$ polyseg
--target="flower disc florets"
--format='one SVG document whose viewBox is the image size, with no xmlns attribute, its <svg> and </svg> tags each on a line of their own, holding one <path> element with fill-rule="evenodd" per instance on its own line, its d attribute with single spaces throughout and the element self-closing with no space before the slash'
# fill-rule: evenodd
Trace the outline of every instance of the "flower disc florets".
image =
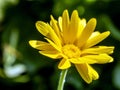
<svg viewBox="0 0 120 90">
<path fill-rule="evenodd" d="M 64 46 L 63 46 L 62 50 L 65 56 L 66 55 L 69 59 L 73 58 L 76 58 L 80 57 L 81 52 L 79 48 L 76 46 L 72 44 L 68 44 Z"/>
</svg>

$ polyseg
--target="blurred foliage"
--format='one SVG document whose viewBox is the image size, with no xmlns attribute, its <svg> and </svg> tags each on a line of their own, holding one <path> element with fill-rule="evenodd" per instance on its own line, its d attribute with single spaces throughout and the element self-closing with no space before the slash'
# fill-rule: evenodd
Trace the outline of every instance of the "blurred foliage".
<svg viewBox="0 0 120 90">
<path fill-rule="evenodd" d="M 94 81 L 90 84 L 87 84 L 83 81 L 74 67 L 74 66 L 70 68 L 68 73 L 67 76 L 64 90 L 116 90 L 120 90 L 120 47 L 119 49 L 120 43 L 120 22 L 119 24 L 120 16 L 119 18 L 120 12 L 120 1 L 118 0 L 26 0 L 28 1 L 22 0 L 0 0 L 0 90 L 15 90 L 19 89 L 26 90 L 56 90 L 58 82 L 60 71 L 57 67 L 58 62 L 49 58 L 43 56 L 39 54 L 36 50 L 29 46 L 28 41 L 33 39 L 38 40 L 42 40 L 43 36 L 36 30 L 35 26 L 35 22 L 39 20 L 46 21 L 44 22 L 49 22 L 51 13 L 56 19 L 62 14 L 62 13 L 64 9 L 69 9 L 67 10 L 71 13 L 75 9 L 77 9 L 81 18 L 86 18 L 88 22 L 88 20 L 93 17 L 97 18 L 97 25 L 96 30 L 99 30 L 100 32 L 107 31 L 107 30 L 111 31 L 111 35 L 107 39 L 100 43 L 101 44 L 111 46 L 115 46 L 115 50 L 113 55 L 112 55 L 114 58 L 114 62 L 109 64 L 99 65 L 95 65 L 93 66 L 98 72 L 100 76 L 99 80 Z"/>
</svg>

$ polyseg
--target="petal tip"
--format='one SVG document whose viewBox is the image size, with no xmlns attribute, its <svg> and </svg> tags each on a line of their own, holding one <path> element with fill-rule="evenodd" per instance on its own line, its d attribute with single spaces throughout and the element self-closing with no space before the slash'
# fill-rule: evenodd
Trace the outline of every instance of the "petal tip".
<svg viewBox="0 0 120 90">
<path fill-rule="evenodd" d="M 65 14 L 68 14 L 68 10 L 66 8 L 63 12 L 63 16 Z"/>
<path fill-rule="evenodd" d="M 35 48 L 36 41 L 34 40 L 30 40 L 29 42 L 30 46 L 33 46 L 31 47 Z"/>
<path fill-rule="evenodd" d="M 106 31 L 106 33 L 109 37 L 110 34 L 110 31 Z"/>
<path fill-rule="evenodd" d="M 109 61 L 109 63 L 113 62 L 114 60 L 112 57 Z"/>
<path fill-rule="evenodd" d="M 90 22 L 95 24 L 95 26 L 97 22 L 96 18 L 92 18 L 91 17 Z"/>
<path fill-rule="evenodd" d="M 36 28 L 38 26 L 41 21 L 37 21 L 35 24 Z"/>
<path fill-rule="evenodd" d="M 78 14 L 78 11 L 76 10 L 74 10 L 73 13 Z"/>
</svg>

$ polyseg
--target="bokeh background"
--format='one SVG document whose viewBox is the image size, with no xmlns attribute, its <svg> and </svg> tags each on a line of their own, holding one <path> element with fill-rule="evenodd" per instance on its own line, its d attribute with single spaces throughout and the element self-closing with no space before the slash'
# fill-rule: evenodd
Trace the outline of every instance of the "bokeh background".
<svg viewBox="0 0 120 90">
<path fill-rule="evenodd" d="M 58 84 L 59 76 L 61 71 L 57 68 L 58 63 L 57 60 L 53 60 L 44 56 L 40 55 L 37 50 L 33 49 L 28 43 L 28 41 L 33 39 L 38 40 L 43 40 L 43 36 L 38 32 L 35 26 L 35 22 L 39 20 L 46 21 L 44 22 L 49 22 L 50 20 L 50 15 L 52 14 L 55 18 L 56 19 L 60 16 L 61 16 L 64 9 L 68 9 L 68 10 L 71 15 L 71 12 L 75 9 L 77 9 L 81 18 L 86 18 L 87 22 L 90 18 L 95 17 L 97 20 L 97 25 L 96 30 L 103 32 L 108 30 L 111 31 L 111 35 L 106 39 L 102 42 L 99 44 L 111 46 L 115 46 L 114 54 L 110 55 L 115 58 L 113 63 L 112 63 L 100 65 L 93 65 L 93 66 L 98 72 L 100 76 L 99 80 L 94 81 L 90 84 L 86 84 L 81 78 L 76 70 L 73 65 L 69 70 L 67 76 L 65 85 L 64 90 L 120 90 L 120 21 L 120 0 L 0 0 L 0 90 L 52 90 L 56 90 Z"/>
</svg>

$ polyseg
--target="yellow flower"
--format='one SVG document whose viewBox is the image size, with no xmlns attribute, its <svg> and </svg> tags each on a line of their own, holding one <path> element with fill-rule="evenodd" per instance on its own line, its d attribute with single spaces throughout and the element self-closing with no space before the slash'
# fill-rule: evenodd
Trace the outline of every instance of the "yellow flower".
<svg viewBox="0 0 120 90">
<path fill-rule="evenodd" d="M 98 79 L 99 77 L 98 73 L 89 65 L 94 64 L 101 64 L 108 63 L 113 61 L 113 59 L 109 54 L 113 53 L 114 47 L 112 46 L 96 46 L 96 45 L 107 37 L 109 36 L 110 32 L 108 31 L 101 33 L 97 31 L 94 32 L 94 30 L 96 26 L 96 19 L 94 18 L 90 19 L 86 24 L 86 20 L 79 17 L 78 14 L 77 10 L 74 10 L 72 13 L 71 18 L 69 18 L 69 15 L 67 10 L 64 10 L 63 14 L 58 19 L 58 21 L 53 18 L 53 16 L 51 16 L 51 19 L 50 24 L 46 23 L 42 21 L 37 21 L 36 23 L 36 27 L 41 34 L 45 36 L 45 40 L 48 42 L 34 40 L 30 40 L 29 43 L 32 47 L 37 49 L 40 50 L 39 53 L 48 57 L 55 59 L 60 59 L 60 62 L 58 66 L 59 69 L 67 69 L 71 67 L 71 64 L 74 64 L 77 70 L 83 79 L 88 83 L 91 83 L 93 79 L 94 80 Z"/>
</svg>

